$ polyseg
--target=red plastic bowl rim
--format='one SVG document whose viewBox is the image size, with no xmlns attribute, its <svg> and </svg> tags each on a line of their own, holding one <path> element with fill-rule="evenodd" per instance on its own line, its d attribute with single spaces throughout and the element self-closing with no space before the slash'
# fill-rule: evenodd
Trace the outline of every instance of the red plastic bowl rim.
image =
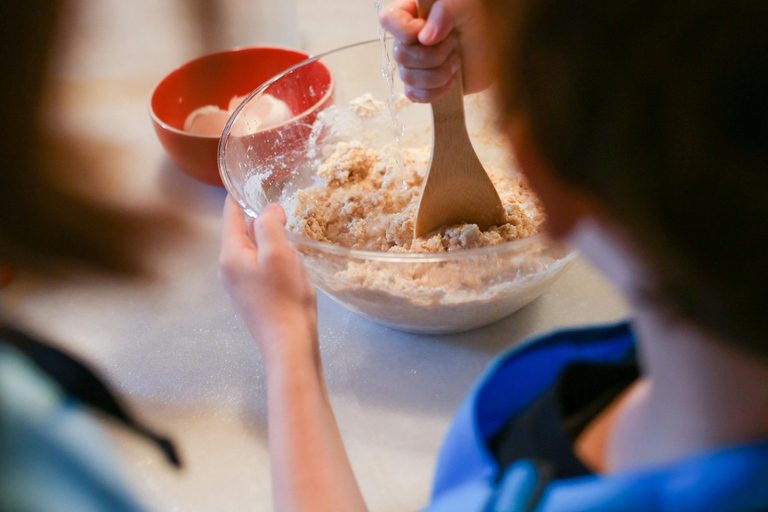
<svg viewBox="0 0 768 512">
<path fill-rule="evenodd" d="M 200 60 L 216 55 L 256 49 L 261 50 L 278 50 L 291 52 L 306 57 L 301 62 L 287 69 L 292 69 L 306 62 L 312 56 L 295 49 L 275 46 L 241 46 L 200 56 L 179 66 L 165 75 L 155 86 L 149 100 L 148 108 L 151 118 L 160 126 L 165 130 L 178 134 L 200 139 L 209 140 L 219 139 L 221 135 L 212 135 L 214 136 L 194 134 L 171 126 L 164 122 L 156 115 L 152 106 L 157 89 L 162 82 L 166 80 L 169 76 L 183 68 Z M 283 124 L 289 123 L 305 114 L 309 110 L 299 114 Z M 249 100 L 253 95 L 251 92 L 242 103 L 243 104 Z M 333 85 L 333 77 L 331 77 L 331 85 Z M 327 98 L 323 97 L 320 101 L 324 101 Z"/>
</svg>

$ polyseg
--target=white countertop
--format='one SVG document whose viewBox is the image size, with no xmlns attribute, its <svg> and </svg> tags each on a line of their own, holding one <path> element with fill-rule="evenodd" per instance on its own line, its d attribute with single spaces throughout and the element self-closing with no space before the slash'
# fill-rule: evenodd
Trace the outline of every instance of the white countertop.
<svg viewBox="0 0 768 512">
<path fill-rule="evenodd" d="M 260 16 L 255 1 L 82 0 L 67 20 L 74 33 L 60 54 L 58 106 L 49 123 L 87 155 L 99 171 L 98 185 L 110 200 L 135 211 L 162 210 L 177 217 L 178 225 L 152 252 L 154 280 L 125 282 L 90 276 L 55 285 L 18 280 L 2 293 L 4 306 L 97 366 L 142 418 L 177 441 L 186 466 L 182 472 L 173 472 L 151 445 L 108 425 L 119 450 L 125 456 L 127 476 L 148 509 L 160 511 L 211 511 L 272 510 L 266 435 L 266 389 L 261 360 L 219 284 L 217 262 L 223 190 L 197 183 L 176 169 L 165 156 L 153 132 L 146 107 L 152 88 L 167 71 L 200 54 L 237 44 L 290 43 L 249 34 L 243 21 Z M 627 311 L 617 294 L 585 263 L 578 261 L 548 292 L 523 310 L 487 328 L 455 336 L 420 336 L 393 331 L 362 319 L 320 294 L 319 301 L 320 341 L 330 397 L 360 485 L 372 511 L 414 510 L 427 501 L 436 451 L 453 413 L 475 378 L 495 354 L 526 336 L 559 327 L 620 319 Z M 282 33 L 311 53 L 377 37 L 373 1 L 299 0 L 280 13 L 295 30 Z M 211 27 L 195 18 L 192 7 L 203 13 L 215 4 L 231 9 L 219 19 L 241 19 L 239 26 Z M 220 34 L 206 43 L 200 41 L 200 33 Z"/>
</svg>

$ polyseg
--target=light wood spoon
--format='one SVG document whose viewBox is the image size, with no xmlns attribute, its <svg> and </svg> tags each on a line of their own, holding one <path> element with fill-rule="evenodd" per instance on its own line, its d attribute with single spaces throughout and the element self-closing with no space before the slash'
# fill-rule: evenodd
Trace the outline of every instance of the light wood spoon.
<svg viewBox="0 0 768 512">
<path fill-rule="evenodd" d="M 475 152 L 467 132 L 464 111 L 462 73 L 460 68 L 456 74 L 456 84 L 446 95 L 432 103 L 433 123 L 433 143 L 429 166 L 417 212 L 414 233 L 416 238 L 442 227 L 462 223 L 477 224 L 481 230 L 504 222 L 504 211 L 498 194 Z M 417 0 L 419 16 L 426 20 L 435 0 Z"/>
</svg>

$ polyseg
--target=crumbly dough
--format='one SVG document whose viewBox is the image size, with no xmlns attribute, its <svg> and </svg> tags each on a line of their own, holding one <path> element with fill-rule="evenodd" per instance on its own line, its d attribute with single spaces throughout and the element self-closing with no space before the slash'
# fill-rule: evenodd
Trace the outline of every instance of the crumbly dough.
<svg viewBox="0 0 768 512">
<path fill-rule="evenodd" d="M 356 141 L 338 143 L 335 152 L 321 164 L 317 172 L 319 183 L 315 186 L 297 192 L 293 200 L 294 208 L 289 214 L 289 230 L 313 239 L 350 248 L 374 251 L 427 253 L 449 251 L 495 245 L 531 235 L 539 231 L 543 215 L 534 196 L 523 182 L 489 166 L 486 169 L 500 196 L 505 212 L 503 224 L 481 231 L 475 224 L 463 224 L 445 227 L 414 240 L 414 224 L 422 186 L 429 159 L 429 148 L 403 149 L 402 162 L 392 150 L 378 151 L 368 148 Z"/>
<path fill-rule="evenodd" d="M 358 116 L 362 118 L 366 118 L 373 117 L 381 113 L 385 109 L 385 104 L 381 101 L 375 99 L 369 92 L 352 100 L 349 105 L 351 110 Z"/>
<path fill-rule="evenodd" d="M 501 146 L 500 138 L 485 128 L 494 124 L 478 114 L 475 128 L 481 159 L 501 198 L 505 211 L 505 223 L 483 231 L 471 224 L 445 227 L 414 240 L 414 222 L 431 148 L 423 146 L 430 135 L 428 127 L 418 128 L 411 117 L 408 135 L 402 139 L 402 150 L 386 145 L 380 134 L 388 141 L 389 126 L 395 125 L 388 104 L 365 94 L 346 106 L 336 105 L 319 114 L 311 136 L 312 158 L 322 155 L 321 165 L 309 170 L 315 182 L 298 181 L 282 191 L 281 202 L 288 215 L 287 229 L 306 238 L 352 249 L 372 251 L 376 254 L 326 250 L 302 243 L 296 244 L 308 271 L 316 285 L 345 306 L 376 321 L 401 330 L 425 333 L 458 332 L 489 324 L 521 308 L 542 293 L 573 260 L 572 253 L 532 234 L 540 232 L 544 217 L 537 199 L 522 181 L 503 171 L 514 170 L 514 164 Z M 394 111 L 410 117 L 422 107 L 405 100 L 395 102 Z M 258 198 L 265 176 L 254 173 L 251 194 Z M 468 123 L 483 107 L 471 98 L 468 102 Z M 490 246 L 495 246 L 468 252 L 462 250 Z M 522 238 L 516 244 L 503 242 Z"/>
</svg>

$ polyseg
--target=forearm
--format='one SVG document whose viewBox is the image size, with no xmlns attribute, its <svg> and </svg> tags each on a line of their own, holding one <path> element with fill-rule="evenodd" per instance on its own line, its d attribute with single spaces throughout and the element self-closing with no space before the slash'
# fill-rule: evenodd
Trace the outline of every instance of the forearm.
<svg viewBox="0 0 768 512">
<path fill-rule="evenodd" d="M 222 281 L 259 348 L 264 360 L 267 373 L 269 442 L 271 456 L 275 509 L 279 512 L 325 511 L 360 512 L 366 509 L 351 468 L 326 394 L 320 361 L 317 330 L 317 307 L 314 287 L 298 255 L 285 235 L 286 215 L 278 205 L 269 205 L 249 226 L 235 201 L 229 196 L 224 207 L 220 260 Z"/>
<path fill-rule="evenodd" d="M 357 512 L 367 510 L 353 473 L 326 393 L 318 354 L 302 356 L 282 357 L 279 363 L 273 360 L 268 363 L 269 446 L 271 457 L 274 499 L 276 512 L 312 511 Z"/>
</svg>

